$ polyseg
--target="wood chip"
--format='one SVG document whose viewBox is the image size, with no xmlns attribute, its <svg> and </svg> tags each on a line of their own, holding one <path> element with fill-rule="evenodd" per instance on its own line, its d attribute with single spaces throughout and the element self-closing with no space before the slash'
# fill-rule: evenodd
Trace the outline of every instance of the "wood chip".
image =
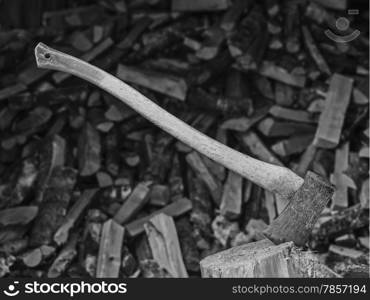
<svg viewBox="0 0 370 300">
<path fill-rule="evenodd" d="M 281 106 L 290 107 L 294 102 L 294 91 L 292 87 L 291 86 L 277 81 L 278 82 L 275 82 L 275 103 Z"/>
<path fill-rule="evenodd" d="M 212 175 L 203 162 L 201 156 L 196 152 L 194 151 L 186 155 L 186 160 L 187 162 L 196 174 L 201 178 L 208 188 L 211 194 L 214 201 L 217 205 L 220 205 L 221 191 L 221 186 L 217 179 Z"/>
<path fill-rule="evenodd" d="M 367 178 L 367 179 L 363 181 L 359 197 L 360 197 L 360 202 L 362 207 L 366 209 L 369 209 L 369 203 L 370 199 L 369 194 L 369 184 L 370 186 L 369 178 Z"/>
<path fill-rule="evenodd" d="M 312 113 L 322 113 L 324 111 L 325 107 L 325 100 L 321 99 L 317 99 L 313 101 L 312 101 L 307 109 L 307 111 L 311 112 Z"/>
<path fill-rule="evenodd" d="M 30 245 L 35 247 L 48 244 L 52 241 L 54 233 L 59 227 L 63 221 L 65 216 L 65 212 L 70 202 L 72 191 L 76 182 L 76 172 L 74 169 L 65 167 L 57 167 L 53 172 L 49 179 L 47 187 L 45 191 L 42 204 L 38 215 L 33 224 L 30 236 Z"/>
<path fill-rule="evenodd" d="M 251 200 L 251 199 L 253 184 L 251 181 L 245 179 L 244 190 L 244 197 L 243 202 L 246 203 L 250 200 Z"/>
<path fill-rule="evenodd" d="M 0 112 L 0 130 L 2 131 L 8 128 L 10 128 L 9 127 L 16 116 L 17 115 L 17 111 L 12 109 L 8 107 L 4 107 Z"/>
<path fill-rule="evenodd" d="M 251 6 L 251 8 L 239 24 L 239 29 L 229 34 L 228 41 L 228 49 L 230 53 L 236 60 L 237 66 L 245 71 L 256 68 L 259 63 L 264 51 L 266 45 L 260 42 L 265 40 L 267 29 L 266 23 L 263 17 L 263 11 L 261 6 Z M 255 49 L 259 45 L 258 58 L 256 55 Z"/>
<path fill-rule="evenodd" d="M 313 135 L 296 135 L 286 139 L 282 140 L 278 142 L 271 146 L 272 151 L 280 156 L 285 157 L 295 154 L 303 152 L 311 143 L 313 139 Z"/>
<path fill-rule="evenodd" d="M 96 277 L 99 278 L 118 278 L 121 264 L 121 252 L 124 234 L 124 228 L 115 222 L 114 220 L 110 219 L 104 223 L 101 234 L 99 251 L 97 264 Z"/>
<path fill-rule="evenodd" d="M 240 232 L 240 228 L 238 222 L 236 221 L 231 221 L 227 219 L 222 215 L 217 215 L 212 222 L 211 227 L 212 225 L 213 234 L 215 239 L 224 247 L 228 247 L 235 238 L 238 233 Z"/>
<path fill-rule="evenodd" d="M 249 235 L 255 240 L 257 241 L 265 239 L 263 232 L 268 226 L 263 220 L 259 219 L 251 219 L 246 226 L 245 229 L 248 234 Z"/>
<path fill-rule="evenodd" d="M 275 99 L 275 95 L 274 94 L 272 81 L 267 78 L 268 77 L 260 76 L 256 76 L 256 78 L 254 78 L 254 83 L 257 89 L 264 97 L 268 99 L 273 100 Z M 277 83 L 276 81 L 275 85 Z"/>
<path fill-rule="evenodd" d="M 96 129 L 104 133 L 106 133 L 110 131 L 113 127 L 114 126 L 113 122 L 102 122 L 104 123 L 100 123 L 96 125 Z"/>
<path fill-rule="evenodd" d="M 312 35 L 307 26 L 303 26 L 302 29 L 305 44 L 308 49 L 311 56 L 320 70 L 322 72 L 330 76 L 331 72 L 328 65 L 319 50 L 312 36 Z"/>
<path fill-rule="evenodd" d="M 36 248 L 21 255 L 21 258 L 25 266 L 32 268 L 39 266 L 44 260 L 45 259 L 49 257 L 53 254 L 55 253 L 55 248 L 50 246 L 45 246 L 45 245 L 38 248 Z"/>
<path fill-rule="evenodd" d="M 96 176 L 98 183 L 99 187 L 104 188 L 104 187 L 108 187 L 113 185 L 113 180 L 111 176 L 107 173 L 105 172 L 101 172 L 101 171 L 97 173 Z"/>
<path fill-rule="evenodd" d="M 102 6 L 96 5 L 88 5 L 86 6 L 82 6 L 65 9 L 54 10 L 50 11 L 46 11 L 43 13 L 42 20 L 43 25 L 54 28 L 61 29 L 69 28 L 92 25 L 95 21 L 96 23 L 102 15 L 103 10 Z"/>
<path fill-rule="evenodd" d="M 352 248 L 356 247 L 357 242 L 355 236 L 352 234 L 345 234 L 341 236 L 340 236 L 335 239 L 335 244 L 339 246 L 345 247 L 349 247 Z"/>
<path fill-rule="evenodd" d="M 169 216 L 176 217 L 181 215 L 187 212 L 192 209 L 192 205 L 191 201 L 185 198 L 184 198 L 177 200 L 161 209 L 156 211 L 152 214 L 134 221 L 126 225 L 125 227 L 129 235 L 133 237 L 138 235 L 144 231 L 144 229 L 143 225 L 154 216 L 158 214 L 163 213 Z"/>
<path fill-rule="evenodd" d="M 67 243 L 61 250 L 52 264 L 48 270 L 47 275 L 48 278 L 55 278 L 59 277 L 65 272 L 67 268 L 75 258 L 77 255 L 77 251 L 76 247 L 78 242 L 78 234 L 74 233 L 70 237 Z"/>
<path fill-rule="evenodd" d="M 229 119 L 222 123 L 220 127 L 221 129 L 226 130 L 231 130 L 240 132 L 244 132 L 248 130 L 253 126 L 264 118 L 267 114 L 269 110 L 269 107 L 266 107 L 255 111 L 251 117 L 245 117 L 235 118 Z"/>
<path fill-rule="evenodd" d="M 360 251 L 356 250 L 352 248 L 349 248 L 336 245 L 330 245 L 329 250 L 331 252 L 338 255 L 351 258 L 353 259 L 357 259 L 361 257 L 364 253 Z"/>
<path fill-rule="evenodd" d="M 369 158 L 369 147 L 367 146 L 363 146 L 360 150 L 358 154 L 359 154 L 359 157 L 364 158 L 370 159 Z"/>
<path fill-rule="evenodd" d="M 42 126 L 48 122 L 52 116 L 52 112 L 49 108 L 42 106 L 38 106 L 30 111 L 26 117 L 20 120 L 14 124 L 14 131 L 18 132 L 22 132 L 33 131 Z"/>
<path fill-rule="evenodd" d="M 154 259 L 160 267 L 164 268 L 173 278 L 184 278 L 188 276 L 183 260 L 179 242 L 175 225 L 173 218 L 161 213 L 151 218 L 144 226 L 146 234 L 147 234 L 152 255 Z"/>
<path fill-rule="evenodd" d="M 115 215 L 113 219 L 119 224 L 124 224 L 131 220 L 141 208 L 148 202 L 151 182 L 141 182 L 135 187 L 133 191 L 129 197 L 124 203 L 119 210 Z"/>
<path fill-rule="evenodd" d="M 22 252 L 28 248 L 28 238 L 15 238 L 17 239 L 12 239 L 4 243 L 0 246 L 0 251 L 4 253 L 11 254 L 17 254 L 21 252 Z M 0 232 L 0 240 L 2 244 L 1 234 Z"/>
<path fill-rule="evenodd" d="M 19 206 L 17 207 L 0 210 L 0 225 L 4 226 L 15 225 L 25 225 L 29 223 L 35 218 L 38 213 L 38 207 L 36 206 Z"/>
<path fill-rule="evenodd" d="M 71 45 L 72 46 L 77 50 L 84 52 L 89 51 L 93 46 L 93 44 L 89 37 L 88 37 L 86 32 L 80 31 L 75 31 L 77 32 L 73 32 L 69 38 L 69 41 Z"/>
<path fill-rule="evenodd" d="M 309 124 L 294 122 L 279 121 L 272 118 L 266 118 L 260 122 L 257 127 L 260 132 L 264 135 L 268 137 L 279 137 L 290 136 L 296 134 L 300 134 L 315 133 L 315 127 Z"/>
<path fill-rule="evenodd" d="M 264 194 L 265 195 L 263 205 L 267 212 L 267 213 L 269 220 L 269 224 L 271 224 L 273 220 L 277 217 L 276 201 L 276 197 L 273 193 L 266 190 L 265 189 Z"/>
<path fill-rule="evenodd" d="M 152 22 L 153 21 L 151 18 L 147 17 L 143 17 L 135 23 L 133 27 L 128 33 L 122 41 L 117 44 L 117 48 L 124 50 L 127 50 L 133 46 L 135 42 Z M 124 53 L 120 54 L 123 55 Z"/>
<path fill-rule="evenodd" d="M 289 73 L 284 69 L 278 66 L 271 62 L 267 61 L 263 61 L 259 70 L 259 74 L 283 83 L 294 86 L 303 88 L 305 86 L 306 80 L 305 76 L 301 75 L 293 74 Z"/>
<path fill-rule="evenodd" d="M 15 169 L 10 175 L 10 180 L 3 183 L 2 188 L 3 189 L 0 200 L 0 206 L 1 208 L 9 206 L 13 206 L 21 204 L 30 194 L 34 188 L 36 184 L 39 171 L 39 161 L 37 157 L 33 155 L 21 161 L 17 165 Z"/>
<path fill-rule="evenodd" d="M 0 227 L 0 243 L 3 245 L 8 243 L 9 242 L 19 239 L 21 239 L 24 235 L 27 232 L 28 228 L 27 226 L 15 225 L 17 226 L 12 226 Z"/>
<path fill-rule="evenodd" d="M 299 28 L 300 18 L 301 18 L 300 13 L 300 9 L 299 2 L 295 1 L 287 1 L 282 4 L 284 16 L 284 35 L 285 49 L 290 53 L 298 53 L 301 47 L 300 36 L 301 36 Z"/>
<path fill-rule="evenodd" d="M 126 155 L 125 156 L 125 162 L 128 166 L 133 168 L 138 166 L 140 164 L 140 160 L 141 160 L 139 155 L 135 153 L 130 153 Z"/>
<path fill-rule="evenodd" d="M 360 244 L 364 247 L 368 249 L 369 249 L 369 236 L 364 236 L 366 237 L 360 237 L 359 240 Z"/>
<path fill-rule="evenodd" d="M 357 88 L 353 88 L 353 102 L 356 104 L 361 105 L 365 105 L 369 103 L 369 97 L 364 94 L 361 90 Z"/>
<path fill-rule="evenodd" d="M 285 120 L 292 121 L 307 123 L 315 123 L 318 121 L 314 118 L 315 117 L 306 111 L 291 109 L 279 106 L 274 106 L 270 107 L 269 114 L 277 118 L 280 118 Z"/>
<path fill-rule="evenodd" d="M 91 202 L 94 196 L 98 190 L 96 189 L 90 189 L 84 191 L 80 197 L 73 205 L 69 210 L 62 224 L 59 228 L 54 235 L 54 241 L 59 245 L 64 244 L 68 239 L 70 230 L 73 228 L 76 222 L 81 215 Z"/>
<path fill-rule="evenodd" d="M 222 29 L 217 26 L 208 29 L 205 33 L 206 37 L 202 44 L 200 48 L 195 54 L 198 58 L 205 60 L 210 60 L 215 58 L 219 53 L 220 48 L 222 44 L 225 39 L 225 33 Z"/>
<path fill-rule="evenodd" d="M 224 181 L 225 177 L 225 167 L 214 161 L 203 155 L 202 154 L 202 158 L 204 163 L 211 173 L 220 181 Z"/>
<path fill-rule="evenodd" d="M 125 118 L 125 117 L 122 113 L 120 109 L 118 109 L 116 105 L 111 105 L 107 111 L 105 112 L 105 116 L 107 119 L 108 120 L 115 122 L 120 122 L 124 120 Z"/>
<path fill-rule="evenodd" d="M 304 177 L 306 173 L 311 166 L 313 161 L 314 161 L 317 151 L 317 147 L 315 146 L 311 143 L 306 149 L 303 154 L 302 154 L 298 164 L 294 167 L 294 171 L 299 175 L 303 177 Z"/>
<path fill-rule="evenodd" d="M 160 206 L 164 206 L 168 204 L 170 200 L 170 191 L 168 185 L 154 184 L 151 188 L 149 196 L 149 202 L 151 205 Z"/>
<path fill-rule="evenodd" d="M 333 148 L 337 146 L 339 142 L 346 111 L 349 103 L 352 92 L 353 79 L 344 76 L 339 74 L 334 74 L 331 79 L 329 89 L 327 93 L 325 109 L 321 114 L 314 141 L 314 146 L 325 148 Z"/>
<path fill-rule="evenodd" d="M 79 171 L 81 176 L 89 176 L 94 174 L 100 169 L 101 163 L 101 145 L 100 136 L 96 129 L 89 123 L 86 123 L 82 132 L 81 136 L 79 140 L 78 149 L 78 155 Z"/>
<path fill-rule="evenodd" d="M 239 175 L 231 171 L 229 171 L 227 179 L 224 186 L 222 195 L 220 208 L 221 214 L 231 220 L 237 219 L 241 215 L 242 201 L 242 184 L 243 178 Z"/>
<path fill-rule="evenodd" d="M 255 156 L 264 161 L 277 165 L 283 166 L 283 164 L 266 146 L 257 135 L 257 134 L 252 131 L 250 131 L 246 133 L 241 135 L 240 137 L 243 144 L 248 147 L 248 148 Z"/>
<path fill-rule="evenodd" d="M 170 96 L 179 100 L 184 101 L 186 97 L 187 91 L 187 85 L 184 79 L 153 71 L 148 71 L 146 70 L 120 64 L 118 67 L 116 75 L 119 78 L 125 81 L 139 85 L 166 95 Z"/>
<path fill-rule="evenodd" d="M 36 185 L 36 193 L 34 203 L 39 204 L 43 202 L 45 192 L 48 186 L 48 182 L 51 176 L 56 168 L 64 166 L 65 160 L 66 146 L 66 142 L 63 138 L 58 135 L 53 135 L 45 141 L 45 142 L 40 153 L 41 163 Z"/>
<path fill-rule="evenodd" d="M 348 188 L 350 187 L 356 189 L 356 186 L 352 179 L 343 173 L 348 169 L 349 163 L 349 143 L 346 143 L 336 150 L 335 155 L 335 161 L 334 172 L 335 173 L 331 174 L 330 181 L 334 184 L 336 189 L 332 198 L 332 208 L 344 208 L 348 207 Z"/>
</svg>

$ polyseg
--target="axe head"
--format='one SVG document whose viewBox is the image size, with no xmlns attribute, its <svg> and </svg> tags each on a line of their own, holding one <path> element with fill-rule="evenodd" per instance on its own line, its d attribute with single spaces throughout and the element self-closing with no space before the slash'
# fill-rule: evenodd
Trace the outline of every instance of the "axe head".
<svg viewBox="0 0 370 300">
<path fill-rule="evenodd" d="M 315 173 L 308 171 L 302 185 L 292 197 L 287 205 L 280 215 L 269 225 L 267 229 L 263 232 L 265 236 L 276 244 L 292 241 L 298 246 L 303 246 L 306 242 L 323 209 L 331 198 L 334 192 L 334 187 L 323 178 Z"/>
</svg>

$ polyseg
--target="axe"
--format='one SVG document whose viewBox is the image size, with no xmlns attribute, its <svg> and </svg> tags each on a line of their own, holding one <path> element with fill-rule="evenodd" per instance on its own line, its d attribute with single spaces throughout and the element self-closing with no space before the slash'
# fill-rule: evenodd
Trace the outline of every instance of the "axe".
<svg viewBox="0 0 370 300">
<path fill-rule="evenodd" d="M 174 116 L 128 85 L 117 78 L 98 68 L 77 58 L 51 48 L 40 42 L 35 49 L 37 67 L 69 73 L 88 81 L 116 97 L 163 130 L 194 149 L 218 163 L 235 172 L 263 188 L 289 200 L 288 204 L 281 214 L 274 220 L 264 232 L 265 236 L 276 244 L 292 241 L 299 246 L 304 245 L 313 227 L 334 191 L 333 186 L 319 176 L 311 172 L 306 173 L 305 180 L 287 168 L 270 164 L 253 158 L 237 151 L 205 135 Z"/>
</svg>

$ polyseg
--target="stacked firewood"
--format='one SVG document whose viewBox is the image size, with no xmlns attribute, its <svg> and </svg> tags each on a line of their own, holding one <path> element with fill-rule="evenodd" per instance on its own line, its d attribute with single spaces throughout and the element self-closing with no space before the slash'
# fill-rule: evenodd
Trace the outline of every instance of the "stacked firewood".
<svg viewBox="0 0 370 300">
<path fill-rule="evenodd" d="M 36 43 L 42 41 L 104 69 L 131 85 L 152 100 L 196 129 L 233 148 L 264 161 L 289 167 L 302 177 L 309 169 L 323 176 L 336 187 L 335 194 L 314 228 L 307 247 L 334 276 L 369 276 L 369 111 L 368 13 L 366 2 L 356 1 L 349 7 L 348 1 L 208 0 L 102 1 L 90 5 L 40 12 L 41 26 L 31 28 L 11 28 L 0 23 L 0 277 L 177 277 L 200 276 L 200 260 L 217 252 L 263 239 L 262 231 L 286 206 L 286 201 L 226 169 L 160 130 L 112 96 L 70 75 L 36 68 L 33 52 Z M 338 42 L 329 37 L 328 30 L 337 37 L 344 36 L 344 29 L 338 25 L 339 16 L 351 22 L 345 34 L 362 33 L 350 42 Z M 346 14 L 349 8 L 359 9 L 357 15 Z"/>
</svg>

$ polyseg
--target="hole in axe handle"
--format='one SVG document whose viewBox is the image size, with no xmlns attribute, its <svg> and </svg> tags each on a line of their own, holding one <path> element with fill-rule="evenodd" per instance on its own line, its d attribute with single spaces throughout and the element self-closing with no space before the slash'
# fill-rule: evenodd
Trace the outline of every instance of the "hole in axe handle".
<svg viewBox="0 0 370 300">
<path fill-rule="evenodd" d="M 268 227 L 264 232 L 265 236 L 276 244 L 292 241 L 298 246 L 302 246 L 306 243 L 311 232 L 321 213 L 334 193 L 334 187 L 322 177 L 310 171 L 306 175 L 303 184 L 292 197 L 289 203 L 283 211 Z"/>
</svg>

